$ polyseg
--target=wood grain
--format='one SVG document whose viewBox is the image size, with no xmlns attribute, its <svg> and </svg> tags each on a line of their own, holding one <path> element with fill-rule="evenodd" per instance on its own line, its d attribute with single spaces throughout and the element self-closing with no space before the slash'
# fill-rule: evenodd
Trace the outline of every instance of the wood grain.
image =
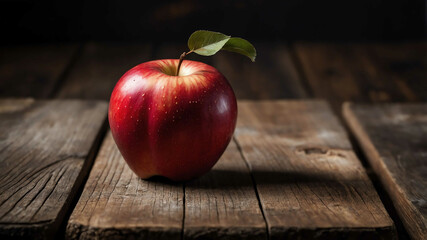
<svg viewBox="0 0 427 240">
<path fill-rule="evenodd" d="M 196 180 L 185 185 L 185 208 L 184 239 L 267 239 L 266 224 L 262 215 L 249 171 L 235 143 L 231 142 L 221 158 L 211 171 L 204 176 Z"/>
<path fill-rule="evenodd" d="M 71 45 L 39 45 L 9 46 L 0 48 L 0 97 L 23 97 L 46 98 L 51 96 L 59 79 L 64 72 L 71 61 L 73 56 L 77 51 L 78 45 L 75 44 Z"/>
<path fill-rule="evenodd" d="M 404 95 L 406 101 L 427 101 L 427 42 L 411 42 L 407 43 L 391 44 L 392 43 L 373 44 L 368 46 L 369 52 L 377 70 L 380 74 L 380 77 L 394 83 Z"/>
<path fill-rule="evenodd" d="M 186 183 L 185 192 L 182 183 L 172 183 L 161 179 L 141 180 L 128 168 L 109 133 L 101 149 L 80 199 L 69 220 L 66 233 L 67 239 L 88 239 L 93 238 L 112 239 L 133 237 L 139 239 L 180 239 L 184 227 L 184 239 L 215 239 L 219 238 L 234 239 L 263 239 L 267 238 L 266 227 L 249 172 L 235 144 L 231 143 L 226 152 L 211 172 L 199 179 L 192 182 Z"/>
<path fill-rule="evenodd" d="M 100 131 L 106 119 L 107 104 L 103 102 L 63 101 L 35 101 L 30 99 L 22 100 L 0 100 L 0 238 L 18 238 L 42 239 L 53 237 L 79 187 L 89 170 Z"/>
<path fill-rule="evenodd" d="M 293 61 L 291 57 L 289 48 L 285 44 L 263 43 L 255 44 L 258 54 L 255 63 L 251 62 L 248 58 L 238 54 L 223 51 L 213 57 L 213 65 L 226 76 L 235 91 L 237 99 L 269 99 L 292 98 L 306 98 L 308 95 L 302 83 Z"/>
<path fill-rule="evenodd" d="M 247 101 L 239 103 L 239 111 L 238 126 L 235 137 L 251 169 L 268 226 L 269 234 L 271 239 L 282 239 L 288 237 L 304 239 L 329 239 L 333 238 L 368 239 L 395 239 L 394 227 L 364 169 L 354 153 L 344 130 L 334 116 L 326 103 L 319 101 L 267 101 L 255 102 Z"/>
<path fill-rule="evenodd" d="M 370 44 L 335 44 L 313 43 L 298 43 L 295 47 L 296 54 L 300 62 L 307 81 L 315 97 L 326 99 L 330 102 L 336 112 L 341 112 L 341 105 L 344 101 L 367 102 L 413 101 L 425 98 L 426 86 L 426 73 L 427 65 L 425 44 L 409 44 L 405 45 L 393 44 L 388 45 Z"/>
<path fill-rule="evenodd" d="M 62 98 L 99 99 L 108 100 L 116 83 L 119 79 L 126 71 L 135 66 L 151 59 L 151 47 L 147 44 L 141 44 L 101 43 L 96 43 L 92 42 L 85 45 L 82 55 L 78 58 L 74 67 L 67 77 L 55 97 Z"/>
<path fill-rule="evenodd" d="M 401 219 L 409 233 L 414 239 L 427 239 L 427 166 L 426 162 L 427 158 L 427 104 L 423 103 L 421 104 L 392 104 L 374 105 L 348 104 L 344 105 L 344 116 L 352 131 L 356 136 L 366 155 L 372 167 L 390 196 L 396 209 Z"/>
<path fill-rule="evenodd" d="M 115 144 L 110 131 L 109 132 L 96 159 L 88 180 L 81 196 L 71 216 L 67 226 L 66 239 L 180 239 L 182 230 L 184 192 L 182 184 L 163 181 L 146 181 L 137 177 L 126 164 Z"/>
</svg>

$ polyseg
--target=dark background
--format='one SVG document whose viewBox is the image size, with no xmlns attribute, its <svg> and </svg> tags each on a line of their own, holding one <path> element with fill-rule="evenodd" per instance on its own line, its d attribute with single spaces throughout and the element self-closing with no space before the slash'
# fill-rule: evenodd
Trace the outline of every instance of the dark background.
<svg viewBox="0 0 427 240">
<path fill-rule="evenodd" d="M 185 41 L 194 30 L 203 29 L 218 31 L 231 35 L 244 37 L 254 40 L 283 40 L 350 41 L 393 41 L 426 39 L 426 6 L 423 0 L 396 1 L 378 0 L 345 1 L 339 0 L 329 0 L 325 1 L 313 0 L 264 1 L 258 0 L 227 0 L 205 1 L 188 0 L 178 1 L 49 1 L 24 0 L 2 0 L 0 10 L 2 43 L 9 44 L 18 43 L 84 41 L 92 40 L 161 41 Z"/>
</svg>

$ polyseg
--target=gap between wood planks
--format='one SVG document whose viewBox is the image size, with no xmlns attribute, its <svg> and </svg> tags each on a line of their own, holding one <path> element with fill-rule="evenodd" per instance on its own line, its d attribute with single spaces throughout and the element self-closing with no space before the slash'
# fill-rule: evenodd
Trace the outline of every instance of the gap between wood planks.
<svg viewBox="0 0 427 240">
<path fill-rule="evenodd" d="M 337 110 L 336 108 L 333 108 L 334 113 L 338 116 L 339 121 L 344 127 L 354 151 L 358 157 L 362 164 L 366 170 L 369 178 L 373 184 L 375 189 L 377 192 L 387 211 L 394 222 L 395 223 L 399 239 L 410 239 L 409 235 L 404 226 L 403 225 L 402 221 L 398 215 L 390 197 L 386 191 L 384 186 L 379 180 L 378 176 L 374 172 L 371 165 L 367 160 L 365 155 L 362 150 L 360 145 L 350 130 L 348 124 L 343 118 L 342 109 Z M 313 98 L 317 97 L 311 85 L 307 75 L 304 69 L 303 60 L 300 55 L 297 51 L 296 46 L 299 42 L 293 42 L 289 44 L 291 56 L 295 67 L 300 77 L 301 84 L 305 87 L 307 93 Z M 366 57 L 373 61 L 376 69 L 380 68 L 378 59 L 373 59 L 372 48 L 371 48 L 365 53 L 370 53 Z M 329 98 L 328 101 L 330 103 Z"/>
<path fill-rule="evenodd" d="M 373 170 L 371 165 L 367 159 L 359 143 L 355 137 L 352 133 L 349 127 L 347 122 L 343 119 L 343 115 L 341 113 L 339 116 L 339 120 L 343 125 L 348 136 L 355 153 L 366 170 L 367 174 L 379 196 L 385 208 L 395 224 L 398 236 L 398 239 L 403 240 L 409 240 L 410 238 L 408 233 L 404 226 L 402 221 L 398 215 L 395 207 L 389 195 L 386 191 L 384 186 L 379 179 L 377 175 Z"/>
<path fill-rule="evenodd" d="M 106 118 L 90 152 L 90 153 L 84 163 L 89 162 L 90 166 L 88 166 L 89 170 L 87 174 L 83 179 L 81 184 L 78 189 L 65 213 L 59 228 L 55 235 L 55 239 L 63 239 L 65 236 L 65 230 L 69 219 L 80 198 L 84 188 L 86 184 L 91 170 L 103 142 L 105 138 L 109 128 L 108 123 L 108 118 Z M 65 86 L 67 78 L 75 71 L 79 61 L 84 57 L 84 53 L 87 47 L 90 42 L 85 42 L 80 44 L 71 57 L 68 63 L 62 72 L 56 80 L 55 84 L 51 92 L 46 96 L 49 98 L 58 98 L 58 95 Z M 151 47 L 148 59 L 143 59 L 143 61 L 153 58 L 154 55 Z"/>
<path fill-rule="evenodd" d="M 246 158 L 243 153 L 242 149 L 239 143 L 235 137 L 233 135 L 232 141 L 234 141 L 240 154 L 240 155 L 244 162 L 250 174 L 253 186 L 255 191 L 256 197 L 258 201 L 259 207 L 262 214 L 264 220 L 266 224 L 266 229 L 267 239 L 270 239 L 270 233 L 269 229 L 270 224 L 269 224 L 265 215 L 264 209 L 263 209 L 261 201 L 258 190 L 256 186 L 256 182 L 252 172 L 252 170 Z"/>
<path fill-rule="evenodd" d="M 425 141 L 422 127 L 425 122 L 422 117 L 426 115 L 426 104 L 385 104 L 379 105 L 353 104 L 347 103 L 343 109 L 345 118 L 353 133 L 361 146 L 366 157 L 380 180 L 381 184 L 390 196 L 409 233 L 416 239 L 422 239 L 426 236 L 425 217 L 425 212 L 423 216 L 423 205 L 418 203 L 423 201 L 426 195 L 425 186 L 423 186 L 425 173 L 420 165 L 423 163 L 423 157 L 425 150 Z"/>
<path fill-rule="evenodd" d="M 2 174 L 2 187 L 4 191 L 2 195 L 2 218 L 1 235 L 10 237 L 27 236 L 47 238 L 53 237 L 70 207 L 74 195 L 83 182 L 90 169 L 90 160 L 94 153 L 93 143 L 102 138 L 100 131 L 106 119 L 107 103 L 97 101 L 35 101 L 31 99 L 23 99 L 21 100 L 1 100 L 1 111 L 3 133 L 2 140 L 2 152 L 4 168 Z M 32 222 L 36 223 L 34 227 L 30 226 Z M 82 116 L 76 117 L 76 112 Z M 70 112 L 75 115 L 68 116 Z M 22 154 L 16 154 L 19 150 Z M 44 179 L 44 183 L 38 184 Z M 61 134 L 56 134 L 59 130 Z"/>
<path fill-rule="evenodd" d="M 54 239 L 64 239 L 65 235 L 65 230 L 72 212 L 77 204 L 78 200 L 79 200 L 85 186 L 91 171 L 104 139 L 109 128 L 108 123 L 108 117 L 106 117 L 102 126 L 87 157 L 85 160 L 85 163 L 89 164 L 89 170 L 82 180 L 82 182 L 73 198 L 70 202 L 70 206 L 68 207 L 68 211 L 64 213 L 64 216 L 57 232 L 55 235 Z"/>
</svg>

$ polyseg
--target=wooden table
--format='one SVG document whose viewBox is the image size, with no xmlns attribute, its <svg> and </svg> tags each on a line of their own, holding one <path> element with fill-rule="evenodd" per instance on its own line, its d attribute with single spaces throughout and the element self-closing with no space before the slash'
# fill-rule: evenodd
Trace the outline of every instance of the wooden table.
<svg viewBox="0 0 427 240">
<path fill-rule="evenodd" d="M 112 139 L 106 120 L 108 98 L 117 80 L 129 67 L 151 59 L 178 57 L 186 46 L 172 43 L 153 44 L 101 43 L 90 42 L 85 44 L 21 46 L 1 48 L 0 63 L 0 193 L 0 239 L 59 239 L 123 238 L 146 239 L 343 239 L 365 239 L 426 238 L 427 164 L 427 107 L 425 103 L 427 96 L 427 43 L 378 44 L 256 43 L 259 57 L 254 65 L 246 59 L 229 53 L 222 53 L 211 58 L 191 57 L 215 66 L 229 79 L 239 100 L 238 124 L 233 140 L 213 170 L 199 179 L 184 183 L 174 183 L 158 179 L 147 181 L 138 179 L 125 164 Z M 344 119 L 340 112 L 343 101 L 358 102 L 344 105 Z M 384 102 L 403 102 L 399 104 L 379 104 Z"/>
</svg>

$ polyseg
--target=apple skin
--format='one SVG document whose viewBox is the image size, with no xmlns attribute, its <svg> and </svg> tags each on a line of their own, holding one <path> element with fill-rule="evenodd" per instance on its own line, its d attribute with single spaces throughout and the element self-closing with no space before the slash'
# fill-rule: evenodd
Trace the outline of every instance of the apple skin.
<svg viewBox="0 0 427 240">
<path fill-rule="evenodd" d="M 216 69 L 206 64 L 200 62 L 184 60 L 181 65 L 180 76 L 173 76 L 178 65 L 178 59 L 163 59 L 143 63 L 131 69 L 123 75 L 117 83 L 111 95 L 108 115 L 111 132 L 119 150 L 129 166 L 139 177 L 145 179 L 155 176 L 163 176 L 175 181 L 184 181 L 196 178 L 207 172 L 213 167 L 225 150 L 231 139 L 236 125 L 237 113 L 237 104 L 235 95 L 230 85 L 224 76 Z"/>
</svg>

